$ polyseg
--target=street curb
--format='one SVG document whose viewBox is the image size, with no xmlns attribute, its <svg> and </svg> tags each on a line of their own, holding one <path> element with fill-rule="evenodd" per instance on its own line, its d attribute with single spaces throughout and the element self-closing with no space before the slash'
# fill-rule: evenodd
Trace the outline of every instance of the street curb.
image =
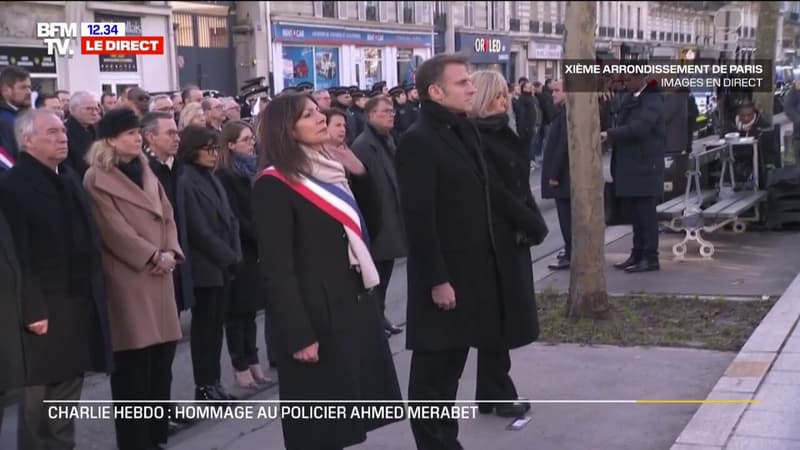
<svg viewBox="0 0 800 450">
<path fill-rule="evenodd" d="M 756 329 L 710 393 L 706 400 L 755 400 L 758 391 L 800 318 L 800 273 L 795 278 Z M 748 410 L 758 408 L 757 404 L 743 404 L 702 404 L 676 440 L 671 450 L 700 449 L 713 449 L 722 450 L 730 440 L 741 419 Z"/>
</svg>

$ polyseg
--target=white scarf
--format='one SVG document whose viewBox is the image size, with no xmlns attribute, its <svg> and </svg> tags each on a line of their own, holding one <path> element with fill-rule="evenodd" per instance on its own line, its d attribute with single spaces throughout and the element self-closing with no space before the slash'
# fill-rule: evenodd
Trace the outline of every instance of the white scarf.
<svg viewBox="0 0 800 450">
<path fill-rule="evenodd" d="M 311 162 L 309 175 L 316 179 L 336 186 L 346 193 L 357 204 L 350 188 L 344 166 L 330 157 L 325 153 L 314 150 L 307 147 L 303 147 Z M 343 225 L 348 239 L 348 255 L 350 263 L 361 274 L 364 287 L 370 289 L 380 284 L 380 278 L 369 249 L 363 239 L 354 231 Z M 368 233 L 365 228 L 362 233 Z"/>
</svg>

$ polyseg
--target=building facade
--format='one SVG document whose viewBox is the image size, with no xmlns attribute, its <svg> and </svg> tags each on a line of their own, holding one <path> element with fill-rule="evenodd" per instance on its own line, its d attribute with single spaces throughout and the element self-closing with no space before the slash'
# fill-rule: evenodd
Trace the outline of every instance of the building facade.
<svg viewBox="0 0 800 450">
<path fill-rule="evenodd" d="M 5 30 L 0 37 L 0 69 L 8 65 L 18 65 L 30 70 L 35 90 L 54 92 L 57 88 L 71 91 L 84 90 L 95 92 L 120 92 L 130 86 L 140 86 L 151 91 L 168 90 L 178 85 L 174 40 L 171 23 L 171 9 L 167 2 L 152 1 L 148 2 L 42 2 L 11 2 L 4 5 L 0 18 L 0 30 Z M 81 55 L 76 40 L 72 44 L 75 55 L 70 57 L 55 57 L 47 55 L 47 48 L 36 35 L 36 22 L 63 22 L 72 23 L 95 22 L 121 22 L 126 24 L 126 34 L 165 36 L 165 55 L 142 56 Z"/>
<path fill-rule="evenodd" d="M 362 1 L 356 2 L 319 1 L 315 2 L 270 2 L 271 62 L 275 92 L 303 82 L 312 82 L 318 89 L 336 86 L 357 86 L 367 90 L 378 81 L 385 81 L 390 87 L 405 82 L 412 82 L 416 66 L 433 55 L 433 19 L 430 2 L 416 2 Z"/>
</svg>

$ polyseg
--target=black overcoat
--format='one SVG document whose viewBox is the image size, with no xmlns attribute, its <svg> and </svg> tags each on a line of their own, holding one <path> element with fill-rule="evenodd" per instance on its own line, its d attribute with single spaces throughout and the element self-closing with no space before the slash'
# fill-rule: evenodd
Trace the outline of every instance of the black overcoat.
<svg viewBox="0 0 800 450">
<path fill-rule="evenodd" d="M 396 163 L 409 247 L 407 263 L 408 291 L 407 320 L 407 346 L 409 350 L 439 351 L 469 347 L 484 348 L 502 348 L 499 290 L 493 244 L 487 170 L 480 150 L 478 131 L 464 118 L 458 118 L 436 103 L 423 101 L 421 108 L 421 118 L 403 135 L 398 146 Z M 456 308 L 448 311 L 442 310 L 433 302 L 432 287 L 449 282 L 455 291 Z"/>
<path fill-rule="evenodd" d="M 407 255 L 405 228 L 402 215 L 396 171 L 394 164 L 395 145 L 392 136 L 381 137 L 372 126 L 367 124 L 363 132 L 353 143 L 352 150 L 366 168 L 373 181 L 380 200 L 382 216 L 380 232 L 376 235 L 371 237 L 371 251 L 375 261 L 390 261 Z"/>
<path fill-rule="evenodd" d="M 172 161 L 172 168 L 157 160 L 154 155 L 148 154 L 150 166 L 162 185 L 173 208 L 173 212 L 178 234 L 178 240 L 185 257 L 184 261 L 177 265 L 177 269 L 173 273 L 176 303 L 179 311 L 189 310 L 195 305 L 194 290 L 187 221 L 185 184 L 180 180 L 186 165 L 180 161 Z"/>
<path fill-rule="evenodd" d="M 26 332 L 22 317 L 22 272 L 9 225 L 5 218 L 5 214 L 0 214 L 0 361 L 4 361 L 0 366 L 0 392 L 5 390 L 23 386 L 26 378 L 23 349 L 23 336 Z"/>
<path fill-rule="evenodd" d="M 108 314 L 100 256 L 101 244 L 86 194 L 76 173 L 66 164 L 60 165 L 58 175 L 26 153 L 22 151 L 15 166 L 3 180 L 3 210 L 9 222 L 23 269 L 23 323 L 28 324 L 47 318 L 48 332 L 41 336 L 26 332 L 23 339 L 27 376 L 25 385 L 39 385 L 65 381 L 91 371 L 109 373 L 114 368 L 109 329 Z M 79 279 L 88 281 L 78 284 Z"/>
<path fill-rule="evenodd" d="M 648 86 L 637 96 L 631 95 L 627 97 L 621 108 L 617 125 L 607 130 L 608 139 L 613 147 L 611 170 L 615 191 L 617 197 L 635 197 L 662 196 L 664 188 L 664 157 L 666 145 L 666 131 L 663 113 L 663 95 L 654 87 Z"/>
<path fill-rule="evenodd" d="M 65 127 L 67 131 L 68 141 L 68 159 L 64 162 L 78 173 L 79 177 L 82 179 L 89 167 L 89 165 L 85 158 L 89 150 L 95 139 L 95 132 L 94 127 L 85 127 L 78 122 L 74 117 L 69 117 L 65 122 Z"/>
<path fill-rule="evenodd" d="M 566 115 L 566 111 L 564 106 L 557 107 L 555 118 L 550 125 L 550 129 L 543 153 L 541 180 L 541 189 L 542 197 L 546 199 L 554 198 L 563 199 L 570 199 L 570 189 L 569 156 Z M 549 181 L 551 179 L 558 181 L 559 185 L 555 187 L 550 186 Z"/>
<path fill-rule="evenodd" d="M 231 290 L 229 310 L 236 313 L 255 312 L 264 308 L 264 293 L 258 274 L 258 253 L 257 242 L 252 222 L 252 182 L 248 178 L 234 173 L 228 170 L 219 170 L 215 173 L 227 194 L 231 209 L 236 217 L 239 225 L 239 236 L 242 254 L 242 260 L 236 271 L 236 276 L 231 285 Z"/>
<path fill-rule="evenodd" d="M 211 172 L 194 164 L 186 164 L 179 183 L 183 183 L 185 191 L 188 233 L 194 288 L 208 288 L 228 286 L 236 266 L 241 260 L 241 247 L 238 231 L 238 222 L 232 211 L 224 188 Z"/>
<path fill-rule="evenodd" d="M 260 254 L 259 271 L 266 289 L 267 308 L 276 327 L 273 334 L 278 352 L 270 356 L 278 360 L 280 400 L 398 400 L 402 398 L 388 342 L 383 330 L 381 316 L 375 297 L 362 294 L 364 290 L 360 275 L 350 265 L 348 257 L 348 242 L 342 225 L 301 196 L 282 181 L 270 176 L 264 176 L 256 181 L 253 194 L 253 216 Z M 367 432 L 389 422 L 381 420 L 283 420 L 282 424 L 286 448 L 309 449 L 346 447 L 365 441 Z M 353 178 L 353 192 L 365 218 L 370 233 L 375 233 L 379 227 L 380 207 L 369 177 Z M 291 355 L 315 342 L 319 342 L 319 361 L 313 364 L 297 362 Z"/>
<path fill-rule="evenodd" d="M 530 182 L 529 146 L 508 125 L 508 115 L 503 115 L 474 120 L 479 130 L 491 185 L 490 195 L 493 215 L 493 228 L 500 279 L 503 320 L 503 334 L 505 346 L 510 349 L 528 344 L 538 339 L 539 329 L 530 248 L 521 237 L 526 234 L 540 243 L 547 234 L 546 226 L 532 196 Z"/>
</svg>

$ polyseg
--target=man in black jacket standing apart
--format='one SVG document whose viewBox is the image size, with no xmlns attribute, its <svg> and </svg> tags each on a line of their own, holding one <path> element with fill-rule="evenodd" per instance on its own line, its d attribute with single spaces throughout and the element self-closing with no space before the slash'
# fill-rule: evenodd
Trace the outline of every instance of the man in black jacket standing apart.
<svg viewBox="0 0 800 450">
<path fill-rule="evenodd" d="M 616 195 L 623 200 L 623 208 L 630 219 L 633 227 L 633 248 L 630 256 L 626 261 L 614 265 L 615 268 L 631 273 L 654 271 L 659 271 L 658 249 L 659 245 L 657 211 L 658 200 L 663 195 L 664 159 L 666 140 L 666 130 L 663 112 L 663 97 L 656 86 L 650 86 L 640 74 L 627 76 L 626 88 L 631 94 L 621 108 L 618 123 L 613 127 L 601 133 L 601 140 L 610 142 L 613 147 L 611 169 Z"/>
<path fill-rule="evenodd" d="M 500 346 L 502 342 L 502 318 L 499 303 L 497 267 L 492 232 L 486 165 L 480 151 L 479 134 L 465 116 L 472 106 L 476 89 L 470 79 L 467 59 L 458 55 L 440 54 L 424 62 L 417 71 L 416 81 L 421 100 L 421 118 L 403 135 L 398 146 L 396 161 L 403 213 L 406 222 L 409 251 L 407 270 L 408 277 L 407 348 L 413 351 L 410 370 L 409 399 L 416 401 L 454 401 L 470 347 L 485 348 Z M 412 420 L 411 425 L 418 449 L 461 449 L 458 439 L 458 421 L 454 419 Z"/>
</svg>

